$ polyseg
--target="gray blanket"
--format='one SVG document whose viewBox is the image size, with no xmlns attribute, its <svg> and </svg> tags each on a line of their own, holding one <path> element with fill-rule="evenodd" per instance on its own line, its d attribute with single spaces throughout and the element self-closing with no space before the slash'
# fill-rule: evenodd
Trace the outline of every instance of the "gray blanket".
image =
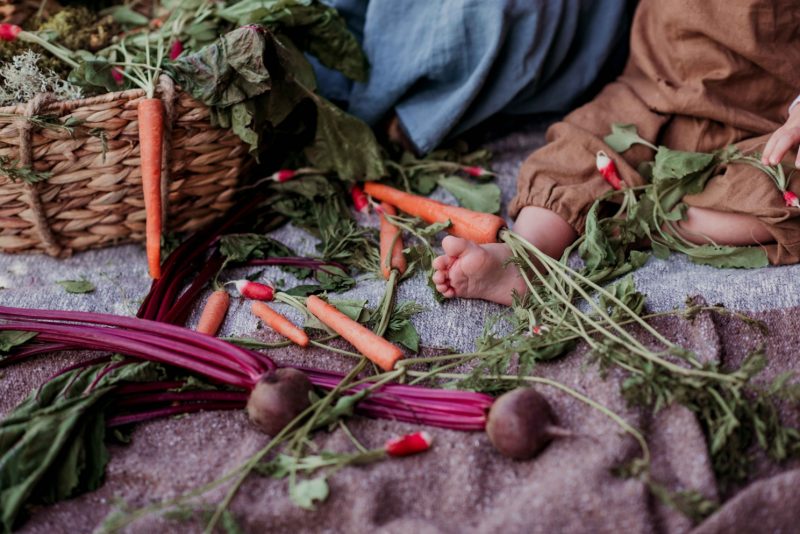
<svg viewBox="0 0 800 534">
<path fill-rule="evenodd" d="M 611 468 L 639 455 L 637 444 L 608 419 L 560 392 L 543 388 L 562 426 L 576 435 L 553 443 L 534 461 L 518 462 L 499 457 L 484 434 L 429 429 L 436 440 L 433 449 L 424 455 L 341 471 L 330 478 L 331 496 L 312 513 L 295 507 L 287 497 L 285 481 L 255 477 L 246 483 L 231 509 L 245 532 L 505 532 L 686 532 L 694 528 L 689 520 L 655 500 L 641 483 L 613 477 Z M 170 498 L 220 476 L 266 443 L 267 438 L 249 426 L 244 413 L 210 412 L 138 425 L 129 446 L 112 445 L 106 482 L 99 490 L 59 504 L 34 509 L 22 532 L 51 533 L 92 531 L 120 501 L 135 507 Z M 800 463 L 775 466 L 759 459 L 749 483 L 722 492 L 711 471 L 705 438 L 692 414 L 676 406 L 650 417 L 627 405 L 619 395 L 619 376 L 614 373 L 603 379 L 581 349 L 537 371 L 563 382 L 622 414 L 630 423 L 644 431 L 654 452 L 654 475 L 673 490 L 694 489 L 726 503 L 715 515 L 696 527 L 698 532 L 795 532 L 800 512 Z M 800 275 L 800 267 L 767 268 L 757 271 L 720 270 L 695 266 L 675 256 L 666 261 L 652 260 L 635 274 L 638 287 L 649 295 L 649 309 L 662 310 L 680 306 L 687 295 L 702 294 L 708 302 L 754 312 L 772 327 L 768 338 L 732 319 L 704 314 L 692 321 L 665 318 L 656 325 L 672 339 L 696 350 L 702 357 L 736 365 L 752 347 L 765 343 L 769 364 L 763 375 L 764 382 L 787 370 L 798 370 L 796 349 L 800 343 L 797 315 L 800 303 L 790 277 Z M 74 309 L 133 315 L 149 284 L 143 251 L 135 245 L 83 253 L 62 262 L 39 256 L 0 256 L 0 302 L 4 305 Z M 485 318 L 501 308 L 484 302 L 456 300 L 437 305 L 420 276 L 402 284 L 399 299 L 418 301 L 429 309 L 415 318 L 425 346 L 469 349 Z M 46 356 L 4 369 L 0 384 L 0 414 L 4 414 L 57 369 L 89 355 L 72 353 Z M 543 141 L 543 126 L 510 135 L 492 144 L 506 203 L 513 193 L 515 172 L 523 157 Z M 391 436 L 418 429 L 414 425 L 356 418 L 350 428 L 367 446 L 378 446 Z M 286 349 L 269 354 L 280 361 L 344 370 L 351 362 L 317 350 Z M 243 304 L 235 299 L 223 333 L 268 338 Z M 130 532 L 197 532 L 203 529 L 199 521 L 151 518 L 135 523 Z M 348 295 L 377 303 L 384 286 L 380 280 L 363 280 Z M 93 294 L 68 295 L 54 282 L 85 277 L 98 287 Z M 341 430 L 317 436 L 320 447 L 341 452 L 353 448 Z M 275 235 L 301 251 L 313 248 L 312 239 L 289 226 Z M 200 502 L 217 503 L 223 494 L 217 489 Z M 800 424 L 800 412 L 787 409 L 788 420 Z"/>
</svg>

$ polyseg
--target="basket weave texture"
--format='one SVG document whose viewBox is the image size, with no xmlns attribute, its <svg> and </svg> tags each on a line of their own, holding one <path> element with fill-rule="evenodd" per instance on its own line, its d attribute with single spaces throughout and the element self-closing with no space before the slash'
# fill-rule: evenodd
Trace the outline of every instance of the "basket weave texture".
<svg viewBox="0 0 800 534">
<path fill-rule="evenodd" d="M 145 241 L 145 214 L 139 163 L 137 104 L 145 93 L 137 89 L 78 100 L 55 102 L 42 94 L 27 104 L 0 109 L 0 156 L 23 167 L 30 166 L 37 172 L 51 173 L 46 180 L 33 184 L 14 181 L 0 172 L 0 250 L 9 253 L 42 252 L 62 257 L 81 250 L 128 242 Z M 239 176 L 252 161 L 245 144 L 231 131 L 211 126 L 208 107 L 186 94 L 174 88 L 168 78 L 162 77 L 158 95 L 164 101 L 165 115 L 162 186 L 165 210 L 165 230 L 181 232 L 198 229 L 230 209 Z M 80 125 L 71 129 L 43 126 L 26 117 L 57 117 L 62 124 L 71 118 Z"/>
</svg>

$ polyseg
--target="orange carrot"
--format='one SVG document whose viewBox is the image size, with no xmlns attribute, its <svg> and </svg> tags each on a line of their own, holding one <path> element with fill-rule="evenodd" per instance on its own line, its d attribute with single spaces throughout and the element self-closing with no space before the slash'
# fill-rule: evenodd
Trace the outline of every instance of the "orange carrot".
<svg viewBox="0 0 800 534">
<path fill-rule="evenodd" d="M 404 356 L 399 348 L 362 325 L 351 319 L 331 305 L 313 295 L 308 297 L 306 303 L 308 310 L 324 324 L 329 327 L 350 343 L 361 353 L 385 371 L 389 371 L 393 369 L 396 362 Z"/>
<path fill-rule="evenodd" d="M 300 328 L 291 323 L 287 318 L 275 311 L 265 303 L 260 301 L 253 301 L 251 307 L 252 313 L 258 317 L 268 326 L 278 333 L 294 342 L 296 344 L 302 347 L 306 347 L 309 343 L 309 339 L 306 333 Z"/>
<path fill-rule="evenodd" d="M 452 224 L 447 231 L 454 235 L 465 238 L 480 244 L 497 242 L 497 233 L 506 226 L 505 221 L 500 217 L 495 215 L 477 212 L 463 208 L 449 205 L 420 196 L 407 193 L 388 186 L 371 182 L 367 182 L 364 187 L 365 192 L 375 198 L 388 203 L 409 214 L 420 218 L 429 223 L 443 222 L 449 220 Z"/>
<path fill-rule="evenodd" d="M 230 303 L 230 297 L 227 291 L 223 290 L 218 290 L 213 292 L 206 302 L 197 326 L 196 331 L 210 335 L 215 336 L 224 320 Z"/>
<path fill-rule="evenodd" d="M 385 279 L 388 279 L 392 269 L 396 269 L 401 276 L 405 271 L 407 267 L 407 263 L 403 253 L 403 243 L 400 229 L 388 221 L 384 215 L 385 214 L 392 216 L 396 215 L 396 209 L 385 202 L 381 203 L 380 224 L 380 254 L 381 270 Z"/>
<path fill-rule="evenodd" d="M 161 184 L 162 157 L 163 119 L 163 105 L 161 100 L 156 98 L 144 98 L 138 105 L 138 117 L 141 177 L 144 199 L 146 218 L 146 250 L 150 275 L 154 279 L 160 278 L 160 252 L 162 227 Z"/>
</svg>

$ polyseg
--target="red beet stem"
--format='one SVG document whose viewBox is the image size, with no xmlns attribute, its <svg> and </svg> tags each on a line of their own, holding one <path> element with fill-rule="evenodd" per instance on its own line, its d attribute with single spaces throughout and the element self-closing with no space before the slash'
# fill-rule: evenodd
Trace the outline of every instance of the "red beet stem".
<svg viewBox="0 0 800 534">
<path fill-rule="evenodd" d="M 199 402 L 182 404 L 137 413 L 113 416 L 107 420 L 106 426 L 111 428 L 144 421 L 181 414 L 201 411 L 242 409 L 245 403 L 231 402 Z"/>
<path fill-rule="evenodd" d="M 9 322 L 0 325 L 0 330 L 14 330 L 37 331 L 41 339 L 45 340 L 74 342 L 80 346 L 100 350 L 118 352 L 143 359 L 176 366 L 202 375 L 216 381 L 240 387 L 251 388 L 255 382 L 253 378 L 243 373 L 235 374 L 231 372 L 195 359 L 178 355 L 151 344 L 114 335 L 112 329 L 72 325 L 64 326 L 47 323 L 25 322 Z"/>
</svg>

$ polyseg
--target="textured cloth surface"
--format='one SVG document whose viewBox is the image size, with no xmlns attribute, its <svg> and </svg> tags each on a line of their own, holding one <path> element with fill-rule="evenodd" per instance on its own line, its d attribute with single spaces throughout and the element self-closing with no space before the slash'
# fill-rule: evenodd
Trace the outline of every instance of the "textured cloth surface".
<svg viewBox="0 0 800 534">
<path fill-rule="evenodd" d="M 232 509 L 245 532 L 405 532 L 434 533 L 479 532 L 686 532 L 692 529 L 689 520 L 659 504 L 639 482 L 614 478 L 609 469 L 638 455 L 637 445 L 605 417 L 560 392 L 544 389 L 562 426 L 576 433 L 574 438 L 555 441 L 535 461 L 515 462 L 496 455 L 484 434 L 430 429 L 436 441 L 431 451 L 417 457 L 342 470 L 330 478 L 332 496 L 313 513 L 298 509 L 287 498 L 285 481 L 254 477 L 245 484 Z M 38 533 L 88 532 L 95 528 L 120 498 L 134 506 L 171 498 L 224 474 L 266 443 L 267 438 L 250 427 L 243 412 L 210 412 L 138 425 L 128 446 L 112 445 L 106 481 L 99 490 L 53 506 L 36 508 L 21 532 Z M 765 340 L 769 365 L 763 377 L 765 381 L 786 370 L 798 369 L 796 349 L 800 342 L 797 320 L 800 292 L 793 291 L 800 267 L 779 267 L 750 271 L 724 270 L 696 266 L 677 256 L 664 261 L 651 260 L 635 274 L 638 287 L 648 295 L 650 309 L 663 310 L 681 306 L 686 295 L 703 294 L 709 303 L 721 302 L 734 309 L 761 311 L 755 315 L 766 320 L 775 334 Z M 0 304 L 87 310 L 133 315 L 149 284 L 143 250 L 133 245 L 80 254 L 62 262 L 41 256 L 0 256 Z M 561 381 L 613 409 L 646 433 L 653 450 L 655 475 L 672 489 L 695 489 L 712 498 L 720 493 L 710 470 L 705 440 L 693 416 L 681 408 L 670 408 L 650 418 L 627 406 L 619 394 L 619 376 L 613 373 L 604 380 L 579 350 L 557 362 L 540 368 L 541 374 Z M 800 479 L 800 465 L 774 466 L 760 463 L 751 483 L 724 493 L 727 504 L 698 528 L 703 532 L 754 531 L 791 532 L 797 524 L 796 485 Z M 469 349 L 488 315 L 502 308 L 484 302 L 456 300 L 437 305 L 420 276 L 401 284 L 399 300 L 416 300 L 429 309 L 415 319 L 425 345 Z M 661 321 L 657 326 L 676 341 L 696 350 L 703 357 L 736 365 L 747 351 L 765 341 L 760 334 L 732 319 L 701 315 L 692 323 L 675 319 Z M 56 370 L 89 355 L 71 353 L 45 356 L 4 369 L 0 384 L 0 415 L 7 412 Z M 543 142 L 544 126 L 507 136 L 493 144 L 505 204 L 513 196 L 515 177 L 523 157 Z M 355 418 L 350 428 L 366 446 L 378 446 L 395 434 L 418 429 L 413 425 Z M 279 361 L 343 370 L 351 363 L 321 351 L 282 350 L 269 353 Z M 268 338 L 244 305 L 235 298 L 223 333 Z M 152 519 L 136 523 L 129 532 L 200 532 L 200 524 Z M 289 226 L 276 232 L 277 237 L 303 252 L 314 248 L 310 237 Z M 89 278 L 98 289 L 87 295 L 66 295 L 55 280 Z M 347 295 L 367 299 L 375 306 L 384 287 L 381 281 L 363 281 Z M 342 431 L 318 435 L 319 446 L 332 450 L 351 450 L 352 446 Z M 265 277 L 293 279 L 276 271 L 267 271 Z M 208 494 L 209 503 L 219 502 L 221 491 Z M 241 277 L 242 271 L 229 273 L 230 278 Z"/>
<path fill-rule="evenodd" d="M 613 123 L 635 124 L 645 140 L 677 150 L 710 152 L 734 143 L 746 152 L 759 151 L 785 118 L 786 110 L 800 88 L 800 51 L 795 44 L 799 36 L 800 5 L 795 2 L 763 0 L 709 1 L 700 3 L 689 0 L 644 0 L 638 7 L 632 30 L 630 58 L 623 74 L 589 103 L 572 112 L 548 131 L 548 145 L 530 157 L 522 168 L 517 195 L 512 204 L 513 215 L 525 206 L 540 206 L 557 212 L 582 234 L 587 214 L 595 199 L 611 189 L 595 168 L 595 155 L 600 149 L 611 155 L 628 187 L 646 183 L 636 170 L 640 162 L 653 160 L 653 151 L 637 145 L 620 156 L 602 141 Z M 800 262 L 800 210 L 787 207 L 780 192 L 766 174 L 746 164 L 731 165 L 709 181 L 703 193 L 685 197 L 687 205 L 757 216 L 778 243 L 764 246 L 773 265 Z M 800 193 L 800 183 L 792 179 L 789 189 Z M 791 50 L 782 55 L 779 51 L 784 47 Z"/>
<path fill-rule="evenodd" d="M 567 111 L 608 67 L 609 58 L 616 58 L 618 49 L 624 49 L 627 35 L 626 0 L 438 0 L 330 0 L 332 4 L 347 18 L 348 24 L 361 39 L 371 65 L 370 79 L 365 83 L 351 84 L 339 74 L 315 64 L 321 87 L 326 96 L 349 103 L 348 110 L 374 126 L 394 109 L 406 134 L 420 152 L 429 152 L 447 137 L 457 135 L 498 113 L 517 114 Z"/>
</svg>

